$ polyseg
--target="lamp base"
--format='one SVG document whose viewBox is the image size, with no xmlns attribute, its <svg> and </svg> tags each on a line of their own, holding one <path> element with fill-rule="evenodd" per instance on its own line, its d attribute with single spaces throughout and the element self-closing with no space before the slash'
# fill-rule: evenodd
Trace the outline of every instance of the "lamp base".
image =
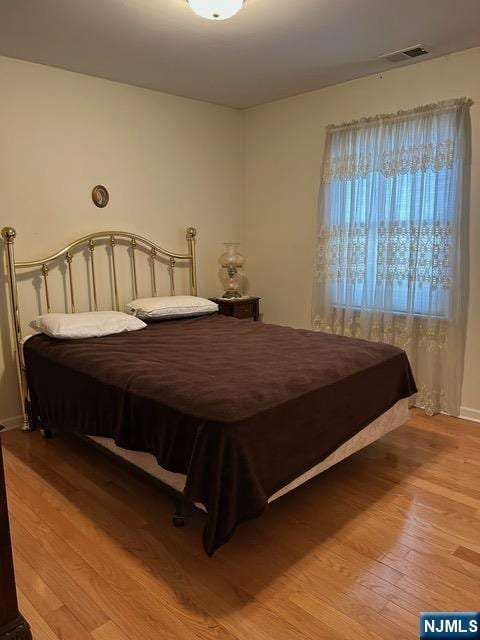
<svg viewBox="0 0 480 640">
<path fill-rule="evenodd" d="M 229 290 L 224 293 L 222 297 L 226 299 L 232 299 L 241 298 L 242 296 L 242 294 L 240 292 L 232 290 Z"/>
</svg>

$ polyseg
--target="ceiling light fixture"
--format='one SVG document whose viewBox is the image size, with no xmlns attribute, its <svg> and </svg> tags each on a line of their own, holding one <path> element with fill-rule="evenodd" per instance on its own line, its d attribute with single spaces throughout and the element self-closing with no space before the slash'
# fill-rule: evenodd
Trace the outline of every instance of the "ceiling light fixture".
<svg viewBox="0 0 480 640">
<path fill-rule="evenodd" d="M 224 20 L 232 17 L 238 13 L 242 7 L 244 0 L 187 0 L 188 3 L 193 11 L 201 17 L 212 20 Z"/>
</svg>

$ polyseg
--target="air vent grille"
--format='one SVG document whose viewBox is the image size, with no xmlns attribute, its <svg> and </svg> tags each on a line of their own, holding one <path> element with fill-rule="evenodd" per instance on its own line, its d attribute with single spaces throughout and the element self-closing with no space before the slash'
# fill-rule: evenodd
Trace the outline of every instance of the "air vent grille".
<svg viewBox="0 0 480 640">
<path fill-rule="evenodd" d="M 429 52 L 421 45 L 416 45 L 406 49 L 393 52 L 385 54 L 379 57 L 379 59 L 384 59 L 394 63 L 400 62 L 421 56 L 425 55 Z"/>
</svg>

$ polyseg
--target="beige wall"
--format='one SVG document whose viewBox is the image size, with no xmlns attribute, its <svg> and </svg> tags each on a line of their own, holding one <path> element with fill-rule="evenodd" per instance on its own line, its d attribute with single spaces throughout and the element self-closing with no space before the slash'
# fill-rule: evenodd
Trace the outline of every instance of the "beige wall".
<svg viewBox="0 0 480 640">
<path fill-rule="evenodd" d="M 326 125 L 377 114 L 391 112 L 454 97 L 469 96 L 475 103 L 471 110 L 473 146 L 471 213 L 471 286 L 463 396 L 463 406 L 480 411 L 480 47 L 412 66 L 365 78 L 251 109 L 244 113 L 245 139 L 245 251 L 247 256 L 250 290 L 263 298 L 262 304 L 265 321 L 301 327 L 310 327 L 314 235 L 317 198 Z"/>
<path fill-rule="evenodd" d="M 172 250 L 186 250 L 185 229 L 192 225 L 198 227 L 199 293 L 205 295 L 219 293 L 217 262 L 224 241 L 240 239 L 242 202 L 242 116 L 238 111 L 24 62 L 0 57 L 0 191 L 1 195 L 0 226 L 11 225 L 17 229 L 17 260 L 38 257 L 58 249 L 66 242 L 92 230 L 110 229 L 131 230 L 155 240 Z M 4 289 L 0 288 L 0 317 L 2 336 L 0 352 L 0 419 L 18 414 L 15 371 L 10 353 Z M 111 195 L 110 205 L 103 210 L 95 207 L 90 200 L 91 188 L 98 183 L 107 184 Z M 33 298 L 34 292 L 23 291 L 23 296 Z"/>
</svg>

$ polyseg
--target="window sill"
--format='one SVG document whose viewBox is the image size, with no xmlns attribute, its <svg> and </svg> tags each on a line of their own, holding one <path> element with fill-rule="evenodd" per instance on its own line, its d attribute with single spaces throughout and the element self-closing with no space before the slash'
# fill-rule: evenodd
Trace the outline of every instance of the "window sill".
<svg viewBox="0 0 480 640">
<path fill-rule="evenodd" d="M 381 308 L 368 308 L 364 309 L 356 306 L 348 307 L 345 305 L 337 305 L 333 304 L 331 308 L 342 311 L 353 310 L 357 314 L 364 312 L 372 314 L 375 313 L 389 313 L 395 317 L 412 317 L 415 319 L 434 319 L 448 322 L 448 317 L 444 315 L 431 315 L 424 313 L 415 312 L 410 314 L 404 311 L 396 310 L 388 311 Z"/>
</svg>

